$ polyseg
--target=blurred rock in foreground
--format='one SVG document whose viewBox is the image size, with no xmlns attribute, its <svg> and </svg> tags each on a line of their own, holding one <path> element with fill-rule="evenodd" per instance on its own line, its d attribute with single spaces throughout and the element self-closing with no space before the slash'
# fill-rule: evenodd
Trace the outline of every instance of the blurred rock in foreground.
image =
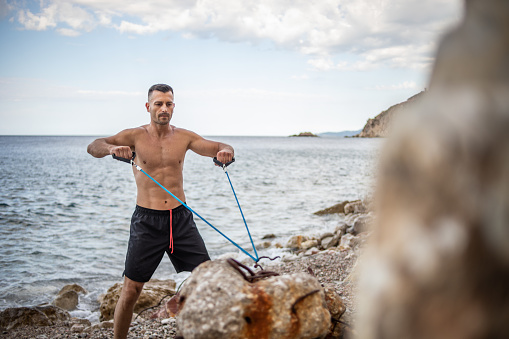
<svg viewBox="0 0 509 339">
<path fill-rule="evenodd" d="M 359 289 L 359 318 L 356 327 L 360 338 L 509 338 L 509 0 L 467 0 L 464 22 L 441 42 L 426 98 L 399 122 L 383 150 L 375 202 L 376 217 L 366 254 L 362 261 L 364 269 Z"/>
</svg>

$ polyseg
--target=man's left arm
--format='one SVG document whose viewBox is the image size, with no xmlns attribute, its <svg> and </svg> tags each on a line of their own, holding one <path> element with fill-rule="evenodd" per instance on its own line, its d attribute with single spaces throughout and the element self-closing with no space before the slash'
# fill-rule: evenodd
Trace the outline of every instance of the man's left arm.
<svg viewBox="0 0 509 339">
<path fill-rule="evenodd" d="M 232 161 L 234 155 L 234 151 L 233 147 L 227 144 L 206 139 L 196 134 L 192 133 L 191 141 L 189 145 L 189 149 L 198 154 L 203 156 L 216 157 L 220 162 L 225 163 Z"/>
</svg>

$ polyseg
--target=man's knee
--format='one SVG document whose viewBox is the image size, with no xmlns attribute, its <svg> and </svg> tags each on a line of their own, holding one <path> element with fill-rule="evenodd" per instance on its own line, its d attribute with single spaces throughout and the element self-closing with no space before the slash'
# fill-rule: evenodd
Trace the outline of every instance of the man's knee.
<svg viewBox="0 0 509 339">
<path fill-rule="evenodd" d="M 134 281 L 126 277 L 125 276 L 124 284 L 122 288 L 121 295 L 125 301 L 126 302 L 131 303 L 135 303 L 137 300 L 142 291 L 144 284 L 144 283 Z"/>
</svg>

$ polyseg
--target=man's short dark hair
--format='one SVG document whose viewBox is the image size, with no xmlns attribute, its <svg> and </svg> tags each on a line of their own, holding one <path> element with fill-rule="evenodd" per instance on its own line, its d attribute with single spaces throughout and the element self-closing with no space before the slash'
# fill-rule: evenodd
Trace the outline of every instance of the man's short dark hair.
<svg viewBox="0 0 509 339">
<path fill-rule="evenodd" d="M 164 84 L 155 84 L 150 87 L 148 91 L 148 99 L 150 102 L 150 98 L 153 91 L 159 91 L 163 93 L 172 92 L 170 93 L 174 94 L 172 87 L 168 85 Z"/>
</svg>

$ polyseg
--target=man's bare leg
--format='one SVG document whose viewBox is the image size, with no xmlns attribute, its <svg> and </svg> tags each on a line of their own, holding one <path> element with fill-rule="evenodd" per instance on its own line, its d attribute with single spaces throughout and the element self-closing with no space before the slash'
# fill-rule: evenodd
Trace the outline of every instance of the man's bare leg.
<svg viewBox="0 0 509 339">
<path fill-rule="evenodd" d="M 136 282 L 126 277 L 124 279 L 124 284 L 122 288 L 121 294 L 117 303 L 114 314 L 114 339 L 125 339 L 127 336 L 132 318 L 134 307 L 140 295 L 144 285 L 144 283 Z"/>
</svg>

